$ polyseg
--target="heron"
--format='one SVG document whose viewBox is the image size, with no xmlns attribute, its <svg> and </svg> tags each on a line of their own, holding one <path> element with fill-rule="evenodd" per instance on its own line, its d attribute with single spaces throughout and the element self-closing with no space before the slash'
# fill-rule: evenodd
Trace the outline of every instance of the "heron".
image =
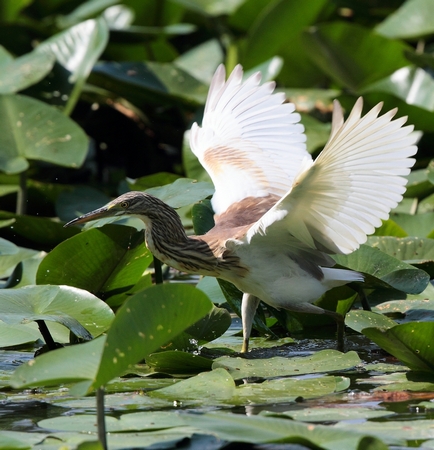
<svg viewBox="0 0 434 450">
<path fill-rule="evenodd" d="M 243 293 L 241 308 L 243 336 L 242 353 L 248 352 L 253 319 L 260 300 L 278 309 L 333 316 L 343 332 L 344 320 L 340 314 L 313 305 L 327 290 L 353 282 L 363 282 L 363 274 L 348 269 L 336 268 L 331 254 L 351 254 L 379 227 L 401 200 L 406 189 L 406 179 L 415 161 L 417 135 L 403 117 L 395 119 L 396 108 L 380 116 L 382 102 L 362 116 L 363 100 L 359 97 L 345 122 L 342 106 L 334 100 L 330 138 L 315 161 L 306 150 L 306 138 L 300 115 L 282 93 L 275 93 L 275 82 L 261 82 L 261 73 L 255 73 L 243 81 L 243 68 L 238 64 L 227 79 L 224 66 L 220 65 L 212 78 L 205 106 L 202 125 L 194 123 L 190 131 L 190 147 L 214 182 L 215 192 L 211 201 L 215 216 L 215 226 L 204 235 L 187 235 L 176 211 L 159 199 L 147 193 L 135 191 L 123 194 L 106 205 L 70 221 L 67 226 L 107 217 L 136 216 L 145 223 L 145 243 L 153 255 L 167 265 L 183 272 L 212 276 L 231 282 Z"/>
</svg>

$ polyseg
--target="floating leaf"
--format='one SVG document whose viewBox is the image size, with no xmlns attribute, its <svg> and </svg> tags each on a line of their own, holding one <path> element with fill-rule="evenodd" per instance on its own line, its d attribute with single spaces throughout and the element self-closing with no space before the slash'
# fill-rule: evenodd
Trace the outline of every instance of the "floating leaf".
<svg viewBox="0 0 434 450">
<path fill-rule="evenodd" d="M 300 410 L 291 411 L 280 413 L 284 415 L 290 417 L 294 420 L 306 422 L 328 422 L 333 421 L 369 419 L 380 417 L 390 416 L 395 413 L 381 409 L 377 409 L 360 406 L 347 406 L 344 408 L 322 407 L 304 408 Z"/>
<path fill-rule="evenodd" d="M 150 103 L 156 105 L 167 104 L 183 105 L 191 108 L 205 102 L 207 87 L 187 73 L 172 64 L 149 61 L 145 63 L 135 62 L 110 62 L 100 63 L 96 65 L 90 78 L 92 82 L 127 99 L 139 107 Z"/>
<path fill-rule="evenodd" d="M 169 205 L 174 208 L 179 208 L 183 206 L 187 206 L 211 196 L 214 192 L 214 187 L 209 182 L 198 182 L 185 178 L 181 178 L 168 185 L 148 189 L 146 192 L 155 196 Z"/>
<path fill-rule="evenodd" d="M 0 94 L 7 94 L 17 92 L 26 88 L 39 81 L 49 73 L 53 66 L 55 61 L 55 56 L 52 54 L 42 54 L 37 51 L 33 51 L 14 60 L 6 62 L 2 62 L 0 65 Z"/>
<path fill-rule="evenodd" d="M 260 14 L 256 14 L 247 31 L 247 35 L 240 62 L 247 68 L 255 67 L 264 61 L 277 56 L 281 57 L 285 61 L 291 61 L 291 64 L 284 64 L 278 79 L 284 81 L 284 85 L 291 86 L 310 86 L 316 84 L 321 77 L 302 45 L 302 31 L 314 23 L 324 9 L 326 4 L 325 0 L 316 0 L 308 3 L 302 2 L 289 2 L 285 0 L 280 0 L 267 4 Z M 286 44 L 291 41 L 291 45 Z"/>
<path fill-rule="evenodd" d="M 361 333 L 365 328 L 369 328 L 374 327 L 381 329 L 388 329 L 393 327 L 397 325 L 395 321 L 382 314 L 374 312 L 368 311 L 357 311 L 355 310 L 348 313 L 345 318 L 345 324 L 352 329 Z"/>
<path fill-rule="evenodd" d="M 434 322 L 410 322 L 390 328 L 386 330 L 377 328 L 366 328 L 362 330 L 363 334 L 367 336 L 382 348 L 394 356 L 414 370 L 430 371 L 434 371 L 434 354 L 433 350 L 434 326 Z"/>
<path fill-rule="evenodd" d="M 406 67 L 401 67 L 389 76 L 366 86 L 360 93 L 378 92 L 391 94 L 405 101 L 407 104 L 417 106 L 431 112 L 434 112 L 434 95 L 432 91 L 434 87 L 434 82 L 430 74 L 423 69 L 416 67 L 408 66 Z"/>
<path fill-rule="evenodd" d="M 376 32 L 387 37 L 394 39 L 420 38 L 426 35 L 434 34 L 434 25 L 431 19 L 434 15 L 434 4 L 429 0 L 408 0 L 392 14 L 388 16 L 385 20 L 376 27 Z"/>
<path fill-rule="evenodd" d="M 0 147 L 1 151 L 0 164 L 0 170 L 9 173 L 18 173 L 27 169 L 29 164 L 27 159 L 45 161 L 63 166 L 77 168 L 82 164 L 86 155 L 88 146 L 88 140 L 82 129 L 73 121 L 57 110 L 37 100 L 20 95 L 0 95 L 0 114 L 2 118 L 0 125 Z"/>
<path fill-rule="evenodd" d="M 364 273 L 365 277 L 364 287 L 371 288 L 390 287 L 408 293 L 420 293 L 425 289 L 429 281 L 429 275 L 425 272 L 384 253 L 378 249 L 375 249 L 366 245 L 362 245 L 358 250 L 348 255 L 333 255 L 333 259 L 339 264 L 345 267 Z"/>
<path fill-rule="evenodd" d="M 207 371 L 211 370 L 212 360 L 193 354 L 180 351 L 165 351 L 157 353 L 153 353 L 146 358 L 146 363 L 157 372 L 160 372 L 172 374 L 195 374 L 203 371 Z"/>
<path fill-rule="evenodd" d="M 404 317 L 396 317 L 395 319 L 397 323 L 403 323 L 411 321 L 434 321 L 434 299 L 407 299 L 405 300 L 400 300 L 390 301 L 377 305 L 374 310 L 383 314 L 396 315 L 397 312 Z"/>
<path fill-rule="evenodd" d="M 385 253 L 405 262 L 413 265 L 421 269 L 430 274 L 431 277 L 434 277 L 434 239 L 414 237 L 397 238 L 388 236 L 372 236 L 367 239 L 370 246 L 378 248 Z"/>
<path fill-rule="evenodd" d="M 94 386 L 95 388 L 104 384 L 114 377 L 119 375 L 131 365 L 141 360 L 156 350 L 185 329 L 193 324 L 210 311 L 212 304 L 203 292 L 189 285 L 171 284 L 160 284 L 144 290 L 132 296 L 118 311 L 116 317 L 107 335 L 107 340 Z"/>
<path fill-rule="evenodd" d="M 52 385 L 69 382 L 89 381 L 94 379 L 97 372 L 106 337 L 101 337 L 86 343 L 63 348 L 51 351 L 41 355 L 27 363 L 18 367 L 11 377 L 10 384 L 13 388 L 17 388 Z"/>
<path fill-rule="evenodd" d="M 37 277 L 37 284 L 53 284 L 62 283 L 88 290 L 96 295 L 107 298 L 115 294 L 125 293 L 138 282 L 153 259 L 143 241 L 143 234 L 131 228 L 117 225 L 107 225 L 102 228 L 91 229 L 76 235 L 60 244 L 48 254 L 39 267 Z"/>
<path fill-rule="evenodd" d="M 265 378 L 282 376 L 299 375 L 311 373 L 321 373 L 340 370 L 347 370 L 360 364 L 360 360 L 358 356 L 355 352 L 349 352 L 345 354 L 335 350 L 322 350 L 310 356 L 289 358 L 275 357 L 267 359 L 249 360 L 241 358 L 224 357 L 216 359 L 213 365 L 213 369 L 219 368 L 223 368 L 229 372 L 235 380 L 254 377 Z"/>
<path fill-rule="evenodd" d="M 107 330 L 114 316 L 110 308 L 103 302 L 86 291 L 67 286 L 27 286 L 22 288 L 5 290 L 0 291 L 0 316 L 3 322 L 10 325 L 24 323 L 37 320 L 45 320 L 57 322 L 65 326 L 79 337 L 89 339 L 89 332 L 96 336 Z"/>
<path fill-rule="evenodd" d="M 304 43 L 309 55 L 319 67 L 337 83 L 356 92 L 362 86 L 379 80 L 408 64 L 402 52 L 409 47 L 404 43 L 387 39 L 358 24 L 340 21 L 342 22 L 324 23 L 311 28 L 304 32 Z"/>
</svg>

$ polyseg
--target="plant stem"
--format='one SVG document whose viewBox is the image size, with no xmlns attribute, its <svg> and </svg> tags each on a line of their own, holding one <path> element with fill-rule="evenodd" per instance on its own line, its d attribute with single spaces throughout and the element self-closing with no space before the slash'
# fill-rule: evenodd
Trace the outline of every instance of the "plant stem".
<svg viewBox="0 0 434 450">
<path fill-rule="evenodd" d="M 154 256 L 153 259 L 154 263 L 154 267 L 155 279 L 156 284 L 161 284 L 163 283 L 162 266 L 161 262 Z"/>
<path fill-rule="evenodd" d="M 24 171 L 19 174 L 19 189 L 17 197 L 16 212 L 16 213 L 21 215 L 26 213 L 27 193 L 27 171 Z"/>
<path fill-rule="evenodd" d="M 44 320 L 36 320 L 36 322 L 46 344 L 49 349 L 49 350 L 53 350 L 57 348 L 58 348 L 58 346 L 55 341 L 54 341 L 46 324 Z"/>
<path fill-rule="evenodd" d="M 104 395 L 104 389 L 105 388 L 101 387 L 97 389 L 96 394 L 97 418 L 98 438 L 104 450 L 107 450 L 106 428 L 105 423 Z"/>
</svg>

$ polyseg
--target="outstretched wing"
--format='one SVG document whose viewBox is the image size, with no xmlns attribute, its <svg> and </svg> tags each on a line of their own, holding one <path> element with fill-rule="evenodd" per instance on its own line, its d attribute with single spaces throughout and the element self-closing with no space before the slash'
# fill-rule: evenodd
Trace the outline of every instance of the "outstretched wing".
<svg viewBox="0 0 434 450">
<path fill-rule="evenodd" d="M 283 237 L 289 233 L 307 245 L 332 253 L 348 254 L 357 249 L 377 227 L 381 225 L 381 219 L 388 219 L 390 210 L 401 201 L 407 181 L 404 177 L 408 174 L 415 161 L 411 158 L 417 151 L 415 144 L 418 137 L 411 126 L 402 127 L 406 121 L 405 117 L 393 120 L 396 109 L 378 117 L 382 104 L 378 105 L 361 118 L 363 103 L 361 97 L 356 103 L 345 124 L 340 104 L 335 102 L 331 136 L 323 151 L 311 166 L 296 177 L 292 190 L 286 195 L 247 232 L 248 241 L 258 234 L 279 233 Z"/>
<path fill-rule="evenodd" d="M 299 171 L 303 159 L 312 159 L 306 150 L 304 128 L 299 122 L 301 116 L 294 112 L 294 104 L 285 103 L 285 94 L 273 94 L 275 83 L 270 82 L 260 85 L 261 76 L 259 72 L 242 82 L 243 71 L 240 65 L 236 66 L 229 78 L 225 82 L 225 68 L 221 65 L 217 70 L 212 80 L 207 99 L 202 125 L 193 124 L 190 136 L 191 148 L 211 177 L 216 189 L 212 202 L 215 213 L 222 214 L 230 205 L 247 197 L 262 197 L 272 193 L 281 197 L 289 190 L 296 175 Z"/>
</svg>

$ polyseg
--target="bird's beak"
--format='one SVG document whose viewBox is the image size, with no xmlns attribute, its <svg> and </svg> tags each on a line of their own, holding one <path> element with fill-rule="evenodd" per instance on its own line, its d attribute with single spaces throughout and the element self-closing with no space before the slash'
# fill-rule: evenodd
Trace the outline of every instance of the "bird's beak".
<svg viewBox="0 0 434 450">
<path fill-rule="evenodd" d="M 113 216 L 113 211 L 110 211 L 110 207 L 104 206 L 81 216 L 72 220 L 64 225 L 64 227 L 68 227 L 73 225 L 85 223 L 94 220 Z"/>
</svg>

